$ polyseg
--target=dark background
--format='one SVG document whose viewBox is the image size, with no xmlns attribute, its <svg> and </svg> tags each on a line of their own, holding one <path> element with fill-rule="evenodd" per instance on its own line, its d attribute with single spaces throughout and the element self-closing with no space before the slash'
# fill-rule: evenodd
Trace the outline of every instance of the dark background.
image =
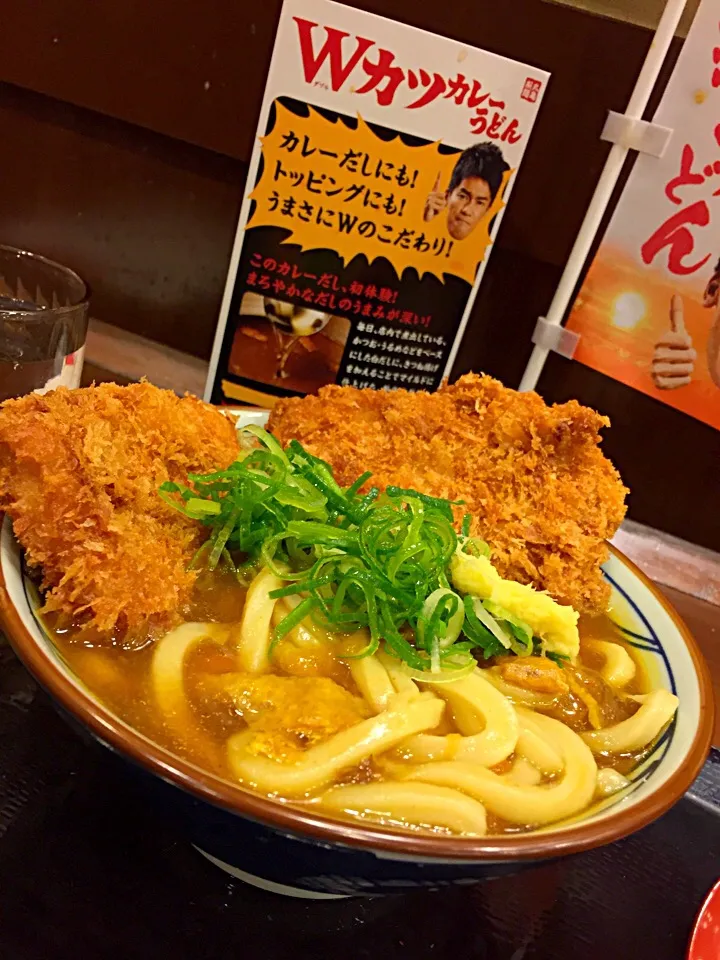
<svg viewBox="0 0 720 960">
<path fill-rule="evenodd" d="M 0 241 L 27 247 L 70 264 L 92 284 L 92 316 L 204 358 L 209 356 L 281 0 L 249 5 L 228 0 L 94 0 L 4 0 L 1 20 L 4 40 L 0 69 L 0 122 L 4 148 L 0 154 Z M 408 0 L 366 0 L 354 5 L 548 69 L 553 75 L 453 373 L 484 369 L 516 387 L 530 352 L 530 336 L 537 316 L 546 311 L 609 147 L 598 138 L 608 109 L 623 111 L 652 35 L 646 29 L 601 18 L 539 0 L 481 0 L 424 5 Z M 720 433 L 577 364 L 551 356 L 539 388 L 548 401 L 575 396 L 609 414 L 615 423 L 604 444 L 632 488 L 631 514 L 635 519 L 720 550 L 720 511 L 716 510 Z M 664 84 L 682 43 L 676 39 L 659 90 Z"/>
</svg>

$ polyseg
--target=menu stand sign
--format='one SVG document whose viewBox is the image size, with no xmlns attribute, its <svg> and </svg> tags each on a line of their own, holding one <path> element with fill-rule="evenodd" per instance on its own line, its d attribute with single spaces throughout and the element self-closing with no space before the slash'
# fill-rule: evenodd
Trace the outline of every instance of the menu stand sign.
<svg viewBox="0 0 720 960">
<path fill-rule="evenodd" d="M 699 8 L 653 120 L 653 125 L 669 133 L 667 147 L 660 153 L 643 153 L 638 157 L 568 319 L 567 327 L 580 336 L 574 359 L 720 430 L 720 121 L 720 16 L 716 0 L 704 0 Z"/>
<path fill-rule="evenodd" d="M 328 383 L 377 388 L 435 389 L 452 365 L 548 81 L 548 73 L 431 33 L 326 0 L 286 0 L 281 14 L 210 366 L 205 398 L 215 403 L 271 406 L 278 398 L 313 393 Z"/>
</svg>

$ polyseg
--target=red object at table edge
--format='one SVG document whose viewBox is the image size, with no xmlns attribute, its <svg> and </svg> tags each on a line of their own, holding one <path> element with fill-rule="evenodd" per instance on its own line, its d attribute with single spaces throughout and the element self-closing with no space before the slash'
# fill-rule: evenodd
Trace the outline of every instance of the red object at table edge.
<svg viewBox="0 0 720 960">
<path fill-rule="evenodd" d="M 687 954 L 687 960 L 717 960 L 720 956 L 720 878 L 710 890 L 699 911 L 696 919 Z"/>
</svg>

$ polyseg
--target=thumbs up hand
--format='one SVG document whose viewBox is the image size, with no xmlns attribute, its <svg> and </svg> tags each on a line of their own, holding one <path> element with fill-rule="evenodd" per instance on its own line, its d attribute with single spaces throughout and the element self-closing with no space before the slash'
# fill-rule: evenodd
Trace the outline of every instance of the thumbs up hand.
<svg viewBox="0 0 720 960">
<path fill-rule="evenodd" d="M 660 389 L 673 389 L 690 384 L 697 354 L 693 347 L 692 340 L 685 327 L 682 297 L 676 294 L 671 298 L 670 311 L 670 328 L 655 345 L 651 371 L 655 386 Z"/>
<path fill-rule="evenodd" d="M 445 208 L 447 201 L 445 192 L 441 188 L 441 174 L 438 173 L 432 190 L 428 196 L 425 205 L 423 217 L 425 222 L 429 222 Z"/>
</svg>

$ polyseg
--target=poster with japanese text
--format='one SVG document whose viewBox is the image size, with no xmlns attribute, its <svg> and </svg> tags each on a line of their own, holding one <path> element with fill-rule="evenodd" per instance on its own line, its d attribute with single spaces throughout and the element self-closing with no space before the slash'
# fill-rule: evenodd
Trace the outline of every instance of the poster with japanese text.
<svg viewBox="0 0 720 960">
<path fill-rule="evenodd" d="M 216 403 L 271 406 L 278 398 L 313 393 L 328 383 L 378 388 L 434 389 L 450 367 L 547 84 L 546 72 L 328 0 L 286 0 L 280 19 L 208 379 L 206 398 Z"/>
<path fill-rule="evenodd" d="M 714 0 L 703 0 L 653 121 L 674 131 L 662 158 L 639 155 L 566 325 L 581 334 L 574 359 L 720 429 L 720 9 Z"/>
</svg>

